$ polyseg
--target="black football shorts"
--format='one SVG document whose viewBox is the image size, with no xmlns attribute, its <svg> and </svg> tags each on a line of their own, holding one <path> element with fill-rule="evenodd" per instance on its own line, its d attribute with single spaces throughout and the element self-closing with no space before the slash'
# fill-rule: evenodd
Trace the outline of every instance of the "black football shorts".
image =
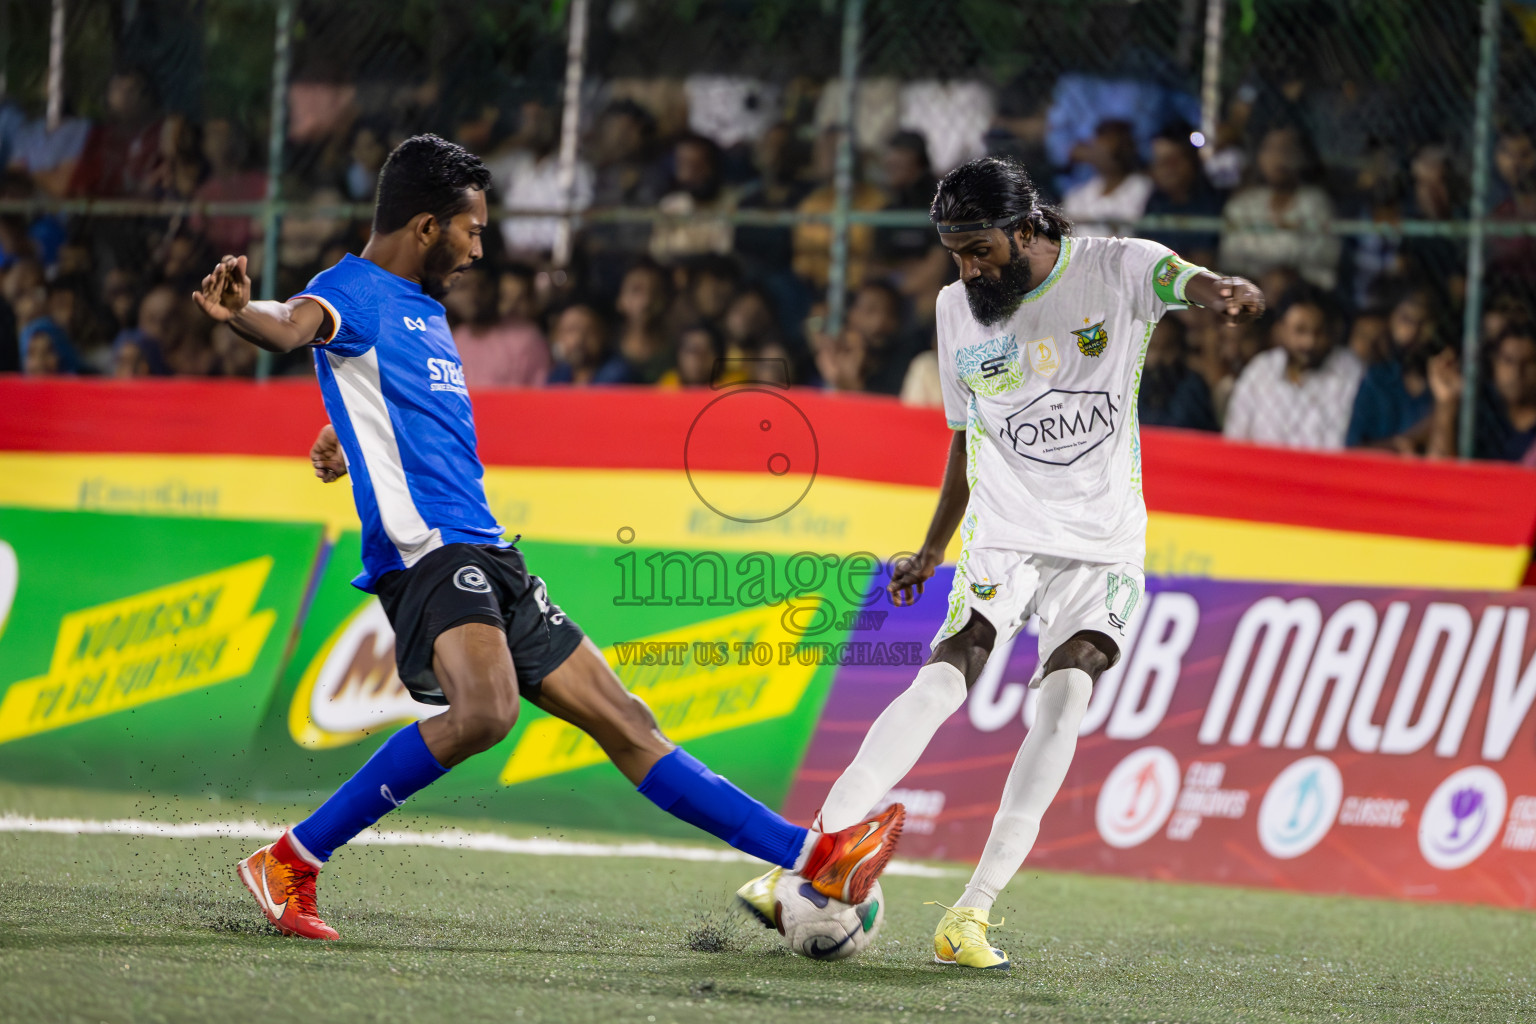
<svg viewBox="0 0 1536 1024">
<path fill-rule="evenodd" d="M 493 625 L 505 633 L 520 688 L 525 695 L 536 690 L 544 678 L 567 659 L 579 645 L 585 633 L 549 600 L 542 579 L 529 574 L 518 549 L 456 542 L 430 552 L 411 567 L 380 577 L 375 589 L 396 634 L 395 650 L 400 679 L 417 701 L 445 706 L 448 702 L 432 670 L 434 642 L 439 635 L 461 624 L 477 622 Z"/>
</svg>

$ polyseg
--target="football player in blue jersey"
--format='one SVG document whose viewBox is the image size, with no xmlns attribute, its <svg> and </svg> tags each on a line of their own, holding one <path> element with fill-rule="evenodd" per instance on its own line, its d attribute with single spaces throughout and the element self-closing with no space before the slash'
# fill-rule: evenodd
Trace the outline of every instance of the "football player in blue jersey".
<svg viewBox="0 0 1536 1024">
<path fill-rule="evenodd" d="M 360 258 L 348 255 L 287 302 L 253 301 L 245 256 L 223 258 L 193 298 L 206 314 L 262 349 L 282 353 L 310 345 L 330 422 L 312 456 L 322 480 L 349 474 L 363 532 L 361 590 L 377 594 L 394 628 L 400 678 L 416 699 L 448 710 L 395 732 L 362 767 L 310 816 L 238 864 L 239 875 L 269 920 L 284 933 L 325 940 L 338 937 L 318 914 L 314 881 L 333 851 L 463 760 L 496 744 L 513 729 L 521 698 L 588 733 L 639 791 L 659 807 L 750 854 L 799 873 L 828 896 L 854 903 L 863 900 L 892 853 L 905 815 L 900 805 L 841 832 L 824 834 L 794 826 L 668 741 L 645 703 L 625 690 L 595 645 L 549 596 L 495 520 L 486 502 L 470 400 L 440 299 L 480 255 L 491 176 L 478 157 L 435 136 L 421 134 L 395 148 L 380 172 L 372 235 Z"/>
</svg>

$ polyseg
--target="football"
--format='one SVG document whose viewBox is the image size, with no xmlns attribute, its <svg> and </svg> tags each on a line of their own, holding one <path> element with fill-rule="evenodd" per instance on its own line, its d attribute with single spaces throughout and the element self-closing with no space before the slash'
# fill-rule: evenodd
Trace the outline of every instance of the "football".
<svg viewBox="0 0 1536 1024">
<path fill-rule="evenodd" d="M 785 871 L 774 889 L 774 922 L 785 946 L 794 953 L 816 960 L 839 960 L 853 956 L 869 946 L 878 935 L 884 916 L 883 894 L 877 881 L 865 901 L 855 906 L 825 896 L 800 876 Z"/>
</svg>

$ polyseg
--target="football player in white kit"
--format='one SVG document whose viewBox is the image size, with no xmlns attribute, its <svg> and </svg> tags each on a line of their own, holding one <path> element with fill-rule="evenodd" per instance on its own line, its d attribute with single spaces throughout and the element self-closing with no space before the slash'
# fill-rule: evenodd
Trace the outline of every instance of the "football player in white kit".
<svg viewBox="0 0 1536 1024">
<path fill-rule="evenodd" d="M 1008 955 L 987 942 L 988 910 L 1035 843 L 1042 816 L 1064 781 L 1094 682 L 1121 657 L 1120 645 L 1142 602 L 1147 517 L 1142 492 L 1137 404 L 1143 361 L 1154 326 L 1167 311 L 1191 304 L 1220 309 L 1232 323 L 1264 312 L 1263 294 L 1250 282 L 1192 266 L 1163 245 L 1142 239 L 1074 237 L 1063 214 L 1044 204 L 1021 164 L 988 156 L 960 166 L 941 180 L 929 213 L 961 274 L 936 300 L 938 351 L 945 410 L 953 435 L 936 510 L 919 553 L 898 565 L 888 588 L 898 606 L 915 602 L 958 527 L 963 539 L 945 619 L 915 680 L 873 723 L 855 758 L 833 786 L 820 811 L 820 827 L 834 830 L 861 820 L 911 769 L 942 722 L 962 706 L 998 639 L 1015 636 L 1032 613 L 1039 618 L 1038 704 L 1032 726 L 1011 768 L 984 852 L 967 888 L 935 929 L 935 960 L 975 968 L 1008 969 Z M 739 903 L 759 917 L 771 918 L 774 870 L 740 889 Z"/>
</svg>

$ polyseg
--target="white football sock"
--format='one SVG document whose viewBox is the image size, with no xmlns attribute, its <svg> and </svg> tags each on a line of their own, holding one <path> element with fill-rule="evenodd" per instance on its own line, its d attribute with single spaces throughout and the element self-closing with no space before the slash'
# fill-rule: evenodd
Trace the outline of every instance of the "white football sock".
<svg viewBox="0 0 1536 1024">
<path fill-rule="evenodd" d="M 922 666 L 910 687 L 895 698 L 873 723 L 853 761 L 833 785 L 821 809 L 821 826 L 824 832 L 835 832 L 858 823 L 866 817 L 877 802 L 909 772 L 943 722 L 964 704 L 967 688 L 962 670 L 943 661 Z"/>
<path fill-rule="evenodd" d="M 1041 682 L 1035 720 L 1010 769 L 997 813 L 982 856 L 967 887 L 956 905 L 989 911 L 1000 890 L 1015 876 L 1036 840 L 1042 816 L 1059 791 L 1075 752 L 1079 729 L 1092 693 L 1092 678 L 1080 669 L 1063 669 L 1051 673 Z"/>
</svg>

